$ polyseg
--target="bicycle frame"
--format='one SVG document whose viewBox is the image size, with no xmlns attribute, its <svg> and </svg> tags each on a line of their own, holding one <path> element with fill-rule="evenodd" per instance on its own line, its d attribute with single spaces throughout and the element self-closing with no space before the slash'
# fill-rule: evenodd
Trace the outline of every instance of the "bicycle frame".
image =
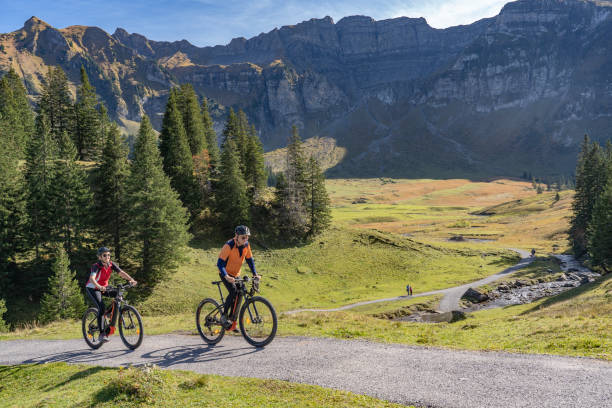
<svg viewBox="0 0 612 408">
<path fill-rule="evenodd" d="M 123 299 L 123 293 L 124 289 L 129 286 L 120 285 L 115 288 L 111 287 L 107 289 L 116 290 L 117 294 L 115 296 L 112 300 L 108 308 L 105 310 L 104 315 L 106 318 L 110 313 L 109 322 L 109 330 L 108 335 L 112 335 L 115 333 L 115 329 L 117 322 L 118 317 L 120 314 L 121 309 L 124 303 L 127 304 L 129 303 Z M 103 319 L 104 324 L 106 319 Z"/>
</svg>

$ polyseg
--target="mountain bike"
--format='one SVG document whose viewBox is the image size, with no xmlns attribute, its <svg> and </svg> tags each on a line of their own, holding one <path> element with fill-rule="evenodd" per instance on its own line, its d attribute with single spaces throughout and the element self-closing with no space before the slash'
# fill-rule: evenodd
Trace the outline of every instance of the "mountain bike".
<svg viewBox="0 0 612 408">
<path fill-rule="evenodd" d="M 115 293 L 110 305 L 104 313 L 102 331 L 98 326 L 98 308 L 94 307 L 89 307 L 84 314 L 82 320 L 82 331 L 86 344 L 93 349 L 98 349 L 104 343 L 100 341 L 100 333 L 103 332 L 108 336 L 115 334 L 115 328 L 118 319 L 119 334 L 125 346 L 132 350 L 137 348 L 141 345 L 143 338 L 143 327 L 141 317 L 136 309 L 127 302 L 123 297 L 125 290 L 134 286 L 128 284 L 115 287 L 106 287 L 107 293 Z"/>
<path fill-rule="evenodd" d="M 196 311 L 196 323 L 199 334 L 206 343 L 210 345 L 217 344 L 223 337 L 226 330 L 233 330 L 236 325 L 236 318 L 238 314 L 238 321 L 241 333 L 247 342 L 256 347 L 264 347 L 274 339 L 277 329 L 277 316 L 272 304 L 266 299 L 254 294 L 259 292 L 259 279 L 242 278 L 236 278 L 235 283 L 238 290 L 238 294 L 231 314 L 226 320 L 223 314 L 224 299 L 221 288 L 222 281 L 215 281 L 211 283 L 217 285 L 221 299 L 220 303 L 210 297 L 201 301 Z M 251 282 L 251 288 L 247 289 L 247 282 Z M 243 300 L 244 304 L 240 307 Z"/>
</svg>

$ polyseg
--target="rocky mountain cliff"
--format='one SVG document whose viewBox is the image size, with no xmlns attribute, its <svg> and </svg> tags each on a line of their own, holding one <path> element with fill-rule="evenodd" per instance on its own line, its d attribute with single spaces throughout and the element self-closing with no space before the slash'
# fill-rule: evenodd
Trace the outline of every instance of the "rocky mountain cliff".
<svg viewBox="0 0 612 408">
<path fill-rule="evenodd" d="M 298 126 L 303 137 L 332 138 L 343 151 L 342 161 L 327 171 L 332 176 L 458 177 L 518 176 L 527 171 L 539 176 L 572 173 L 578 146 L 585 133 L 599 141 L 607 140 L 612 119 L 612 4 L 604 1 L 572 0 L 520 0 L 506 4 L 498 16 L 462 26 L 434 30 L 423 18 L 401 18 L 377 21 L 365 16 L 346 17 L 335 23 L 329 17 L 314 19 L 268 32 L 250 39 L 238 38 L 223 46 L 198 48 L 186 41 L 157 42 L 119 28 L 111 35 L 96 27 L 72 26 L 59 30 L 32 16 L 19 31 L 0 35 L 0 72 L 13 67 L 23 76 L 29 93 L 35 98 L 49 66 L 60 65 L 74 84 L 78 83 L 80 65 L 85 66 L 93 85 L 115 119 L 131 130 L 144 112 L 159 126 L 169 88 L 183 82 L 192 83 L 199 94 L 211 99 L 217 129 L 221 129 L 227 107 L 242 108 L 257 127 L 267 149 L 284 146 L 292 124 Z"/>
</svg>

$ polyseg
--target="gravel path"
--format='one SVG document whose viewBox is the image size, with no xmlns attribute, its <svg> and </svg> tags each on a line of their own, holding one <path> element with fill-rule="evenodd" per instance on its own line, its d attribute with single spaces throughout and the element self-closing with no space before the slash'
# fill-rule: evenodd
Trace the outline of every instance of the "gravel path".
<svg viewBox="0 0 612 408">
<path fill-rule="evenodd" d="M 364 305 L 383 302 L 403 300 L 411 298 L 428 296 L 438 294 L 444 295 L 438 307 L 438 311 L 443 312 L 448 312 L 454 310 L 459 310 L 459 300 L 468 288 L 481 286 L 492 282 L 504 276 L 528 265 L 534 260 L 527 251 L 519 249 L 509 248 L 521 255 L 521 261 L 515 265 L 500 272 L 477 281 L 455 287 L 414 294 L 411 296 L 401 296 L 360 302 L 343 306 L 337 308 L 325 309 L 300 309 L 283 312 L 283 314 L 293 314 L 303 312 L 329 312 L 340 311 L 349 309 Z"/>
<path fill-rule="evenodd" d="M 99 350 L 88 350 L 83 340 L 17 340 L 0 342 L 0 364 L 5 365 L 61 361 L 106 366 L 152 363 L 164 368 L 189 370 L 201 373 L 276 379 L 346 390 L 408 405 L 445 408 L 511 407 L 557 408 L 568 407 L 589 407 L 612 408 L 612 363 L 595 359 L 451 350 L 322 338 L 280 337 L 263 350 L 250 347 L 240 336 L 228 336 L 212 349 L 206 346 L 198 336 L 176 335 L 146 336 L 142 346 L 134 351 L 128 351 L 117 336 Z"/>
</svg>

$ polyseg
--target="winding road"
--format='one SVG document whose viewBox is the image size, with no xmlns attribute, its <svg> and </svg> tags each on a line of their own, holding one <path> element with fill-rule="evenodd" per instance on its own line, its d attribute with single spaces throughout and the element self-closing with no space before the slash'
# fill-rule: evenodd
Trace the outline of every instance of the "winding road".
<svg viewBox="0 0 612 408">
<path fill-rule="evenodd" d="M 377 343 L 359 340 L 344 340 L 324 338 L 278 337 L 263 350 L 250 347 L 239 335 L 227 335 L 216 347 L 208 347 L 198 336 L 170 334 L 145 337 L 142 346 L 134 351 L 127 350 L 116 335 L 100 350 L 89 350 L 82 339 L 66 340 L 22 340 L 0 341 L 0 365 L 58 362 L 107 366 L 154 364 L 167 369 L 182 369 L 201 373 L 283 380 L 345 390 L 407 405 L 436 408 L 521 407 L 547 408 L 582 407 L 612 408 L 612 362 L 585 358 L 456 350 Z M 440 293 L 446 294 L 440 305 L 441 310 L 456 307 L 460 296 L 469 287 L 488 283 L 531 262 L 526 252 L 520 251 L 523 260 L 513 267 L 469 285 L 419 294 L 414 297 Z M 407 298 L 399 297 L 360 303 L 329 310 L 343 310 L 363 304 Z"/>
</svg>

